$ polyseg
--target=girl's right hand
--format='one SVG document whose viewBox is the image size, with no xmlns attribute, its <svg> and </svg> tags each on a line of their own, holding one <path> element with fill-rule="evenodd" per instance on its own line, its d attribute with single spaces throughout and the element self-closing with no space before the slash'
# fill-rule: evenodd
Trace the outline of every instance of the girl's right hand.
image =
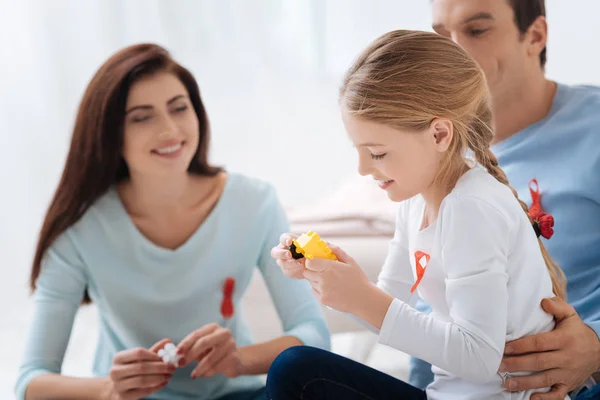
<svg viewBox="0 0 600 400">
<path fill-rule="evenodd" d="M 137 400 L 148 396 L 165 388 L 176 369 L 173 365 L 163 362 L 162 358 L 158 356 L 158 350 L 171 340 L 164 339 L 154 344 L 150 349 L 138 348 L 126 350 L 117 353 L 113 360 L 113 365 L 109 374 L 111 385 L 109 400 Z"/>
<path fill-rule="evenodd" d="M 278 246 L 272 248 L 271 255 L 276 261 L 286 276 L 295 279 L 304 279 L 305 263 L 305 257 L 297 260 L 293 259 L 291 253 L 288 248 L 292 243 L 296 236 L 289 233 L 283 233 L 280 238 L 280 242 Z"/>
</svg>

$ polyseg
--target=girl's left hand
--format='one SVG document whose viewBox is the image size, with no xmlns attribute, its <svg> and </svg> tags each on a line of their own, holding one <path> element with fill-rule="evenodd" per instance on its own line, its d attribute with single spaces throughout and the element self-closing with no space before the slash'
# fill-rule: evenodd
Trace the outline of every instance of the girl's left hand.
<svg viewBox="0 0 600 400">
<path fill-rule="evenodd" d="M 179 366 L 184 366 L 193 361 L 198 361 L 199 363 L 190 375 L 194 379 L 200 377 L 209 377 L 219 373 L 230 378 L 234 378 L 242 374 L 242 365 L 237 350 L 237 346 L 230 330 L 222 327 L 216 323 L 212 323 L 204 326 L 191 333 L 179 343 L 177 353 L 182 356 Z"/>
<path fill-rule="evenodd" d="M 338 261 L 323 259 L 306 260 L 304 276 L 310 283 L 313 289 L 313 292 L 322 304 L 343 312 L 356 313 L 364 300 L 363 293 L 367 292 L 371 284 L 363 270 L 358 265 L 354 259 L 348 255 L 341 249 L 328 243 L 329 246 L 338 259 Z"/>
</svg>

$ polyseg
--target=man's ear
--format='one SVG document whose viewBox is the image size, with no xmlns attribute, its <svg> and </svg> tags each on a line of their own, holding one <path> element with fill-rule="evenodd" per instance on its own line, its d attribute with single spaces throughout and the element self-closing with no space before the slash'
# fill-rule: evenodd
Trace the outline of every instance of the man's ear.
<svg viewBox="0 0 600 400">
<path fill-rule="evenodd" d="M 432 121 L 429 131 L 429 134 L 437 151 L 441 153 L 447 151 L 452 141 L 454 132 L 453 131 L 453 125 L 451 121 L 447 119 L 437 118 Z"/>
<path fill-rule="evenodd" d="M 536 57 L 540 58 L 539 57 L 540 54 L 547 45 L 548 34 L 547 19 L 543 16 L 538 16 L 536 19 L 527 30 L 525 39 L 527 42 L 527 47 L 528 55 Z"/>
</svg>

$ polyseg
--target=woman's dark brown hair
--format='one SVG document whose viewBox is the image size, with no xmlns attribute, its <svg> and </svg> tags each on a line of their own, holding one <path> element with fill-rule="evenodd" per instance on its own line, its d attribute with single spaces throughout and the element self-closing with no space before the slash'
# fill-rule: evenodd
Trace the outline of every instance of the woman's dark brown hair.
<svg viewBox="0 0 600 400">
<path fill-rule="evenodd" d="M 122 49 L 107 60 L 94 75 L 83 96 L 78 110 L 66 163 L 58 186 L 46 214 L 40 233 L 31 271 L 30 282 L 31 291 L 35 291 L 37 278 L 40 274 L 42 261 L 48 249 L 58 237 L 81 218 L 91 205 L 113 185 L 129 177 L 128 168 L 122 156 L 123 136 L 126 102 L 130 86 L 139 79 L 158 72 L 167 72 L 175 74 L 185 86 L 199 121 L 199 145 L 188 169 L 190 173 L 201 175 L 216 175 L 221 169 L 208 164 L 209 134 L 209 123 L 197 82 L 189 71 L 174 61 L 167 50 L 154 44 L 139 44 Z M 83 301 L 88 304 L 91 300 L 86 290 Z"/>
</svg>

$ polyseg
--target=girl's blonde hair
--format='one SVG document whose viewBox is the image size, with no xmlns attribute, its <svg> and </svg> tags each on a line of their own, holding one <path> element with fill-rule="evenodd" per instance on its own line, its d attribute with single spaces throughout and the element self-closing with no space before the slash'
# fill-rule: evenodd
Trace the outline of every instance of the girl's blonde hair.
<svg viewBox="0 0 600 400">
<path fill-rule="evenodd" d="M 478 163 L 500 182 L 510 187 L 515 197 L 533 224 L 527 204 L 519 199 L 516 191 L 510 186 L 507 177 L 489 148 L 494 136 L 489 94 L 484 73 L 468 53 L 449 39 L 433 33 L 397 30 L 381 36 L 364 51 L 346 73 L 340 92 L 340 102 L 347 111 L 357 118 L 376 122 L 404 130 L 425 131 L 436 118 L 446 118 L 453 122 L 454 135 L 436 180 L 453 188 L 464 169 L 466 152 L 470 150 Z M 552 281 L 554 294 L 565 299 L 565 275 L 551 258 L 542 242 L 537 238 Z"/>
</svg>

